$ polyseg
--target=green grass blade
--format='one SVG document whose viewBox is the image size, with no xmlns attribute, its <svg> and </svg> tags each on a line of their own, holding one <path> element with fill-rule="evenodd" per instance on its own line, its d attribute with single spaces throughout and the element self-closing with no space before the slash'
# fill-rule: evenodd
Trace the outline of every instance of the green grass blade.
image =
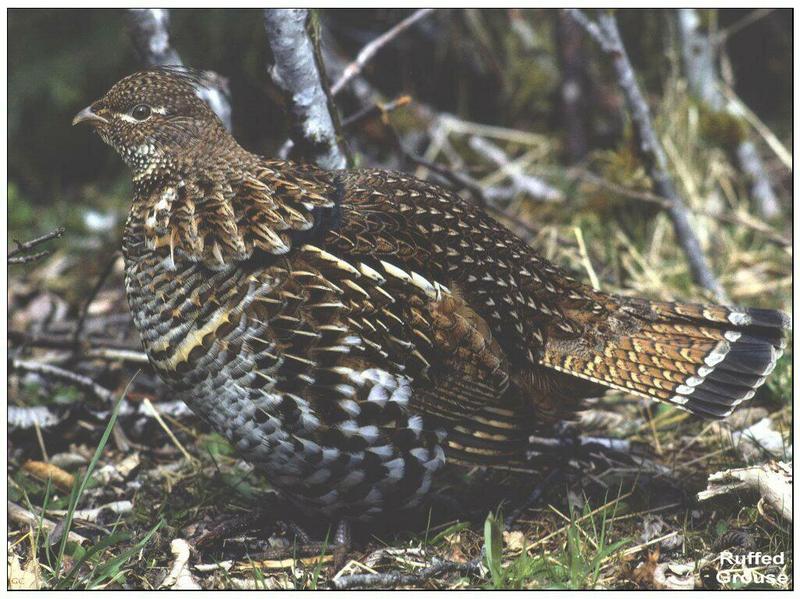
<svg viewBox="0 0 800 599">
<path fill-rule="evenodd" d="M 85 474 L 78 483 L 74 486 L 71 494 L 67 512 L 65 519 L 63 534 L 60 544 L 57 559 L 57 568 L 61 565 L 73 519 L 74 513 L 77 507 L 78 502 L 88 483 L 110 437 L 113 427 L 116 422 L 123 400 L 127 394 L 128 390 L 140 371 L 137 371 L 128 383 L 113 408 L 108 423 L 95 452 L 88 466 Z"/>
</svg>

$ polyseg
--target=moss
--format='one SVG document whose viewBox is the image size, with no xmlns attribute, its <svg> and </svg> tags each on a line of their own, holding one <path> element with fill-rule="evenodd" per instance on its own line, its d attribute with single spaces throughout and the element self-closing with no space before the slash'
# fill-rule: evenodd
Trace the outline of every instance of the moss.
<svg viewBox="0 0 800 599">
<path fill-rule="evenodd" d="M 712 145 L 716 145 L 728 151 L 734 150 L 746 137 L 746 124 L 739 118 L 725 111 L 716 111 L 700 104 L 699 124 L 701 137 Z"/>
</svg>

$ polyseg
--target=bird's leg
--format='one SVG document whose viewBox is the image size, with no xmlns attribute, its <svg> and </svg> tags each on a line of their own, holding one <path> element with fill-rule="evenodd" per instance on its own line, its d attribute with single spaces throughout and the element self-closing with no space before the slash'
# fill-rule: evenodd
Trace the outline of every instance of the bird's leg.
<svg viewBox="0 0 800 599">
<path fill-rule="evenodd" d="M 529 508 L 536 504 L 540 499 L 546 490 L 561 478 L 563 471 L 558 467 L 556 467 L 549 472 L 547 476 L 538 483 L 536 485 L 523 503 L 514 510 L 505 520 L 504 525 L 506 529 L 510 529 L 517 519 Z"/>
<path fill-rule="evenodd" d="M 313 544 L 310 536 L 302 527 L 292 520 L 284 520 L 283 522 L 287 529 L 295 536 L 295 540 L 299 542 L 303 546 L 309 546 Z"/>
<path fill-rule="evenodd" d="M 338 546 L 350 546 L 352 541 L 352 532 L 350 522 L 346 519 L 340 519 L 337 523 L 334 536 L 334 543 Z"/>
<path fill-rule="evenodd" d="M 339 520 L 334 530 L 331 543 L 328 536 L 325 541 L 314 541 L 302 527 L 292 520 L 288 519 L 281 520 L 287 531 L 294 535 L 294 542 L 287 547 L 273 548 L 251 556 L 260 559 L 282 559 L 303 556 L 318 556 L 324 552 L 332 553 L 334 560 L 334 566 L 338 571 L 344 566 L 347 560 L 351 546 L 351 531 L 349 522 L 345 520 Z"/>
<path fill-rule="evenodd" d="M 247 515 L 239 515 L 220 519 L 213 523 L 210 528 L 201 533 L 195 542 L 196 546 L 201 549 L 209 547 L 218 541 L 226 539 L 243 532 L 247 530 L 253 526 L 254 521 L 261 525 L 265 525 L 265 537 L 269 537 L 273 529 L 273 524 L 264 512 L 256 512 L 255 517 L 251 514 Z"/>
<path fill-rule="evenodd" d="M 349 555 L 352 543 L 352 531 L 350 523 L 347 519 L 343 518 L 337 522 L 334 534 L 334 546 L 333 550 L 334 564 L 334 569 L 337 571 L 342 569 L 346 563 Z"/>
</svg>

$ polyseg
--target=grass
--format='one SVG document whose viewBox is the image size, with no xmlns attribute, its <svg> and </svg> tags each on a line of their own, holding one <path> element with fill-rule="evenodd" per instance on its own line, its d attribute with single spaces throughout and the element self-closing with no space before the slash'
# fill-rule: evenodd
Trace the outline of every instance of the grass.
<svg viewBox="0 0 800 599">
<path fill-rule="evenodd" d="M 610 524 L 620 502 L 612 501 L 593 511 L 587 501 L 579 514 L 570 503 L 570 515 L 568 519 L 551 506 L 554 511 L 567 520 L 567 525 L 552 535 L 563 538 L 563 542 L 554 551 L 546 552 L 540 548 L 536 551 L 524 541 L 521 550 L 516 547 L 518 555 L 504 560 L 503 520 L 500 515 L 489 514 L 484 524 L 484 539 L 483 550 L 490 579 L 485 587 L 495 589 L 567 589 L 576 590 L 597 588 L 604 569 L 608 568 L 623 548 L 632 543 L 625 537 L 610 542 Z"/>
<path fill-rule="evenodd" d="M 86 548 L 69 540 L 69 534 L 72 529 L 75 511 L 85 491 L 89 485 L 96 467 L 105 449 L 129 386 L 133 381 L 133 377 L 113 407 L 107 424 L 94 453 L 83 476 L 77 479 L 71 490 L 65 517 L 57 529 L 51 533 L 46 532 L 43 526 L 43 518 L 48 509 L 52 491 L 51 480 L 47 478 L 37 531 L 33 538 L 33 550 L 35 554 L 44 553 L 43 582 L 46 587 L 58 590 L 84 589 L 89 590 L 103 588 L 114 583 L 119 583 L 124 577 L 124 568 L 146 545 L 163 523 L 159 521 L 155 526 L 140 538 L 136 539 L 131 532 L 115 530 L 120 523 L 116 523 L 108 535 Z M 58 548 L 53 551 L 54 544 Z"/>
</svg>

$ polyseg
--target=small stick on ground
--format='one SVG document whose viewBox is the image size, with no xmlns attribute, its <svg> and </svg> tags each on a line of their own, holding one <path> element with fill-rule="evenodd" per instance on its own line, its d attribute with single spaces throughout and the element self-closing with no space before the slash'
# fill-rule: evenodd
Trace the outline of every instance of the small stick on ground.
<svg viewBox="0 0 800 599">
<path fill-rule="evenodd" d="M 401 586 L 416 586 L 444 575 L 453 573 L 463 576 L 475 575 L 480 573 L 481 557 L 462 563 L 440 560 L 436 559 L 432 565 L 413 574 L 409 574 L 395 571 L 391 572 L 371 574 L 360 574 L 346 575 L 332 581 L 333 589 L 342 590 L 360 588 L 378 587 L 386 589 Z"/>
<path fill-rule="evenodd" d="M 9 361 L 9 365 L 12 370 L 34 373 L 46 377 L 71 383 L 80 388 L 91 393 L 98 398 L 110 404 L 114 403 L 116 396 L 109 390 L 99 385 L 89 377 L 55 366 L 49 364 L 26 360 L 14 359 Z"/>
<path fill-rule="evenodd" d="M 57 524 L 49 519 L 41 517 L 11 501 L 7 501 L 7 513 L 10 520 L 36 529 L 40 525 L 46 531 L 51 532 L 56 529 Z M 68 541 L 82 545 L 88 542 L 87 538 L 71 530 L 68 534 Z"/>
</svg>

